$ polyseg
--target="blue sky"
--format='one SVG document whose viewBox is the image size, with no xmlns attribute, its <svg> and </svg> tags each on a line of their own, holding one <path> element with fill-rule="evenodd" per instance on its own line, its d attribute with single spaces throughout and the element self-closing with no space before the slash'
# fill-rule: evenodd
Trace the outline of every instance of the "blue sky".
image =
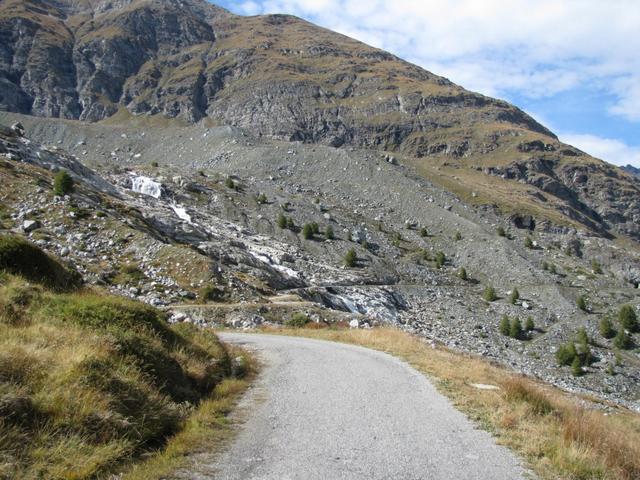
<svg viewBox="0 0 640 480">
<path fill-rule="evenodd" d="M 290 13 L 391 52 L 474 91 L 507 100 L 519 106 L 550 128 L 563 140 L 609 162 L 621 165 L 630 163 L 640 168 L 640 13 L 640 0 L 435 0 L 268 0 L 247 0 L 235 2 L 223 0 L 214 2 L 238 14 Z"/>
</svg>

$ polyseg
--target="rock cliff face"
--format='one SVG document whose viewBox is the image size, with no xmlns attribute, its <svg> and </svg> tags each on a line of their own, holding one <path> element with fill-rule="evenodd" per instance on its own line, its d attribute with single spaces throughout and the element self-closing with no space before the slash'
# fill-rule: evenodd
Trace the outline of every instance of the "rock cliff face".
<svg viewBox="0 0 640 480">
<path fill-rule="evenodd" d="M 554 134 L 513 105 L 469 91 L 390 54 L 288 15 L 241 17 L 201 0 L 4 0 L 0 6 L 0 109 L 34 115 L 96 122 L 117 115 L 119 122 L 142 116 L 162 116 L 191 124 L 205 118 L 213 124 L 239 126 L 254 134 L 307 143 L 321 143 L 337 147 L 345 145 L 391 151 L 430 165 L 447 164 L 465 172 L 471 167 L 502 174 L 506 182 L 520 180 L 535 188 L 532 193 L 552 197 L 553 202 L 537 201 L 534 213 L 545 215 L 551 208 L 562 217 L 598 232 L 626 233 L 639 239 L 637 196 L 640 192 L 639 180 L 558 142 Z M 471 190 L 485 181 L 483 172 L 462 189 Z M 486 188 L 486 197 L 495 204 L 509 203 L 492 197 L 494 188 Z"/>
</svg>

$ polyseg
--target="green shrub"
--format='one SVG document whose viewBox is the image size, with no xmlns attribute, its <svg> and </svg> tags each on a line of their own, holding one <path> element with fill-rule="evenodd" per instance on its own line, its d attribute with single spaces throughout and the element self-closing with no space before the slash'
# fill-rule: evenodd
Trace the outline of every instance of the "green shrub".
<svg viewBox="0 0 640 480">
<path fill-rule="evenodd" d="M 159 167 L 159 163 L 156 161 L 152 161 L 151 163 L 151 167 L 156 168 L 158 168 Z"/>
<path fill-rule="evenodd" d="M 587 333 L 585 328 L 583 327 L 582 327 L 578 330 L 577 335 L 577 339 L 578 343 L 585 345 L 589 344 L 590 340 Z"/>
<path fill-rule="evenodd" d="M 215 285 L 211 284 L 207 284 L 200 288 L 198 294 L 198 298 L 201 303 L 206 303 L 212 301 L 221 301 L 224 296 L 224 289 Z"/>
<path fill-rule="evenodd" d="M 428 231 L 426 227 L 422 227 L 420 230 L 420 236 L 423 237 L 427 237 L 428 235 Z"/>
<path fill-rule="evenodd" d="M 609 339 L 613 338 L 616 334 L 612 324 L 611 320 L 607 318 L 603 318 L 599 324 L 599 332 L 604 338 Z"/>
<path fill-rule="evenodd" d="M 549 272 L 553 274 L 557 274 L 557 268 L 555 264 L 550 264 L 549 267 Z"/>
<path fill-rule="evenodd" d="M 591 264 L 592 270 L 594 274 L 602 274 L 603 272 L 602 268 L 599 262 L 595 259 L 594 258 L 591 262 Z"/>
<path fill-rule="evenodd" d="M 332 226 L 330 225 L 328 225 L 325 230 L 325 235 L 326 239 L 333 240 L 335 237 L 334 231 Z"/>
<path fill-rule="evenodd" d="M 573 360 L 571 364 L 571 370 L 573 375 L 577 377 L 583 375 L 582 362 L 581 364 L 580 358 L 576 356 Z"/>
<path fill-rule="evenodd" d="M 468 280 L 468 275 L 466 270 L 464 267 L 460 267 L 460 268 L 458 271 L 458 276 L 461 280 L 466 281 Z"/>
<path fill-rule="evenodd" d="M 260 193 L 262 194 L 257 195 L 255 199 L 258 204 L 266 204 L 267 202 L 267 198 L 265 194 L 264 193 Z"/>
<path fill-rule="evenodd" d="M 309 225 L 311 225 L 313 235 L 316 235 L 320 233 L 320 229 L 318 223 L 314 222 L 313 222 Z"/>
<path fill-rule="evenodd" d="M 53 191 L 56 196 L 63 196 L 73 192 L 74 182 L 73 178 L 64 170 L 60 170 L 56 175 L 54 179 L 54 184 Z"/>
<path fill-rule="evenodd" d="M 555 354 L 558 365 L 562 366 L 571 365 L 574 359 L 578 357 L 577 351 L 574 343 L 571 341 L 567 343 L 559 346 Z"/>
<path fill-rule="evenodd" d="M 499 330 L 501 334 L 505 336 L 509 336 L 510 332 L 510 325 L 511 325 L 509 317 L 505 314 L 502 318 L 499 325 Z"/>
<path fill-rule="evenodd" d="M 500 226 L 501 227 L 498 227 L 496 231 L 497 231 L 498 236 L 502 237 L 506 237 L 506 232 L 504 228 Z"/>
<path fill-rule="evenodd" d="M 445 265 L 446 261 L 446 256 L 443 252 L 439 251 L 436 253 L 435 260 L 436 268 L 440 269 Z"/>
<path fill-rule="evenodd" d="M 277 218 L 277 224 L 280 229 L 285 229 L 287 226 L 287 218 L 284 214 L 280 213 Z"/>
<path fill-rule="evenodd" d="M 355 249 L 351 248 L 346 254 L 344 258 L 344 263 L 346 267 L 351 268 L 355 266 L 356 264 L 357 259 L 357 255 L 355 251 Z"/>
<path fill-rule="evenodd" d="M 462 240 L 462 236 L 460 232 L 459 231 L 455 233 L 454 238 L 455 241 L 459 241 Z"/>
<path fill-rule="evenodd" d="M 624 305 L 620 308 L 618 316 L 619 320 L 622 327 L 630 332 L 636 332 L 638 329 L 638 325 L 637 316 L 634 309 L 631 305 Z"/>
<path fill-rule="evenodd" d="M 587 302 L 586 297 L 585 295 L 580 295 L 582 296 L 579 296 L 576 303 L 578 308 L 582 311 L 587 312 L 588 310 Z"/>
<path fill-rule="evenodd" d="M 617 333 L 613 341 L 613 344 L 616 348 L 624 350 L 632 348 L 633 342 L 629 334 L 622 328 L 620 328 Z"/>
<path fill-rule="evenodd" d="M 304 224 L 302 231 L 303 238 L 307 240 L 313 238 L 313 234 L 314 234 L 312 225 L 310 224 Z"/>
<path fill-rule="evenodd" d="M 227 177 L 225 181 L 225 185 L 227 188 L 234 189 L 236 188 L 236 185 L 234 181 L 231 177 Z"/>
<path fill-rule="evenodd" d="M 530 316 L 529 316 L 526 321 L 525 326 L 525 330 L 528 332 L 535 330 L 535 324 L 533 318 Z"/>
<path fill-rule="evenodd" d="M 518 289 L 516 288 L 514 288 L 511 293 L 509 298 L 509 302 L 513 305 L 515 305 L 518 300 L 520 299 L 520 295 Z"/>
<path fill-rule="evenodd" d="M 520 319 L 517 317 L 511 321 L 509 335 L 512 338 L 520 340 L 524 338 L 524 334 L 522 326 Z"/>
<path fill-rule="evenodd" d="M 525 247 L 529 249 L 533 249 L 534 248 L 534 244 L 532 239 L 530 239 L 532 238 L 528 236 L 525 238 L 524 245 Z"/>
<path fill-rule="evenodd" d="M 0 239 L 0 271 L 5 271 L 12 274 L 21 276 L 27 280 L 57 291 L 68 291 L 78 288 L 82 282 L 81 276 L 76 272 L 66 268 L 39 248 L 21 237 L 12 235 L 2 235 Z"/>
<path fill-rule="evenodd" d="M 287 228 L 293 231 L 296 227 L 293 218 L 289 217 L 288 219 L 287 217 Z"/>
<path fill-rule="evenodd" d="M 292 315 L 292 317 L 285 322 L 286 325 L 292 327 L 297 328 L 301 328 L 310 322 L 309 316 L 299 312 L 297 312 Z"/>
<path fill-rule="evenodd" d="M 487 301 L 488 302 L 492 302 L 496 300 L 498 298 L 495 290 L 493 286 L 487 286 L 484 291 L 483 294 L 483 299 Z"/>
</svg>

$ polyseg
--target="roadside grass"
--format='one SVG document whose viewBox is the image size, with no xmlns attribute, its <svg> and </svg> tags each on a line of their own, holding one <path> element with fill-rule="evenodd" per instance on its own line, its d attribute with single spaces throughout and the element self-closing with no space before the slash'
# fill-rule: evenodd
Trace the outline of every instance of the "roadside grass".
<svg viewBox="0 0 640 480">
<path fill-rule="evenodd" d="M 263 333 L 298 336 L 353 344 L 386 352 L 404 360 L 419 371 L 429 376 L 440 391 L 450 399 L 454 405 L 480 426 L 494 435 L 499 443 L 512 449 L 523 457 L 534 472 L 544 479 L 597 480 L 631 480 L 640 478 L 640 416 L 623 408 L 610 406 L 605 410 L 588 407 L 594 400 L 570 395 L 556 388 L 517 374 L 477 357 L 454 352 L 438 346 L 433 346 L 416 336 L 392 328 L 379 328 L 368 330 L 326 328 L 322 329 L 295 328 L 287 329 L 264 328 Z M 500 390 L 485 390 L 473 385 L 496 385 Z"/>
<path fill-rule="evenodd" d="M 212 395 L 202 402 L 186 422 L 182 430 L 168 441 L 166 448 L 158 451 L 149 456 L 145 461 L 136 464 L 122 476 L 122 480 L 144 480 L 164 478 L 171 478 L 171 474 L 189 465 L 189 456 L 203 452 L 216 453 L 232 438 L 234 431 L 228 416 L 241 396 L 251 383 L 251 379 L 256 371 L 256 365 L 250 359 L 249 377 L 241 379 L 226 379 L 216 386 Z M 242 351 L 246 359 L 246 352 Z"/>
<path fill-rule="evenodd" d="M 63 265 L 30 244 L 12 240 L 0 244 L 32 253 L 45 260 L 46 270 L 25 262 L 6 262 L 0 265 L 0 479 L 83 479 L 108 478 L 111 474 L 131 471 L 131 478 L 156 478 L 182 465 L 191 452 L 203 447 L 209 448 L 230 433 L 225 418 L 242 390 L 248 385 L 254 366 L 253 360 L 240 350 L 221 344 L 215 334 L 188 324 L 168 325 L 164 313 L 147 305 L 113 296 L 98 290 L 83 289 L 75 283 L 63 285 L 60 279 L 73 278 Z M 233 358 L 243 356 L 241 369 Z"/>
</svg>

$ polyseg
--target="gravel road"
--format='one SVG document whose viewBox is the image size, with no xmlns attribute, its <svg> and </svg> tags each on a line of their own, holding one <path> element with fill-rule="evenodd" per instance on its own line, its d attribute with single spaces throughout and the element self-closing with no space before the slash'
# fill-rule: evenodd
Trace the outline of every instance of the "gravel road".
<svg viewBox="0 0 640 480">
<path fill-rule="evenodd" d="M 469 420 L 440 395 L 425 377 L 404 363 L 387 354 L 358 347 L 307 339 L 266 335 L 222 333 L 221 338 L 226 342 L 238 343 L 256 352 L 265 365 L 258 381 L 243 402 L 247 418 L 234 442 L 206 471 L 215 473 L 213 477 L 194 473 L 191 478 L 212 478 L 229 480 L 358 479 L 448 479 L 471 479 L 512 480 L 531 477 L 508 450 L 497 445 L 489 434 L 475 429 Z"/>
</svg>

